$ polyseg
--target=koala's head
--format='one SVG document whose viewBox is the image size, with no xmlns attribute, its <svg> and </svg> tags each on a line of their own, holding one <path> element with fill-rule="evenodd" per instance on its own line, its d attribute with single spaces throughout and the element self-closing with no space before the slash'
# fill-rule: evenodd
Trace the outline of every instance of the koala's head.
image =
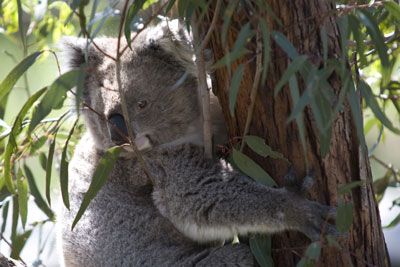
<svg viewBox="0 0 400 267">
<path fill-rule="evenodd" d="M 193 60 L 193 54 L 186 34 L 183 29 L 177 26 L 171 29 L 171 25 L 165 23 L 155 27 L 144 30 L 135 38 L 130 48 L 126 49 L 121 59 L 121 78 L 122 92 L 126 100 L 129 116 L 129 122 L 134 132 L 137 145 L 141 150 L 163 145 L 170 145 L 185 142 L 201 142 L 201 128 L 200 119 L 201 115 L 197 95 L 197 82 Z M 114 60 L 106 56 L 92 44 L 87 45 L 86 40 L 77 38 L 65 38 L 63 42 L 68 54 L 70 68 L 79 68 L 84 64 L 83 69 L 86 73 L 83 100 L 91 109 L 85 108 L 84 113 L 89 130 L 95 139 L 99 149 L 103 150 L 115 145 L 126 143 L 127 129 L 123 115 L 116 74 L 116 64 Z M 99 38 L 94 40 L 96 46 L 106 53 L 115 57 L 117 46 L 117 39 L 111 38 Z M 121 49 L 127 45 L 122 39 Z"/>
</svg>

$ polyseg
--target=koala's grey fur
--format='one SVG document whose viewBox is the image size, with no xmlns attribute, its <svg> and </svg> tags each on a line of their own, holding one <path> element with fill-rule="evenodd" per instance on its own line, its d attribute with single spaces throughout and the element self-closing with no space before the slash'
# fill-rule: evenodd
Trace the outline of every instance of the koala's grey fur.
<svg viewBox="0 0 400 267">
<path fill-rule="evenodd" d="M 255 261 L 248 245 L 230 243 L 234 236 L 252 233 L 272 233 L 291 229 L 300 231 L 317 240 L 325 220 L 332 212 L 331 208 L 306 199 L 284 188 L 277 189 L 264 186 L 233 170 L 223 161 L 208 160 L 203 157 L 201 115 L 196 89 L 197 83 L 191 49 L 183 30 L 173 31 L 164 25 L 145 30 L 139 34 L 132 45 L 132 50 L 128 49 L 122 57 L 122 89 L 128 104 L 130 122 L 136 134 L 138 142 L 146 140 L 148 144 L 143 154 L 155 181 L 152 185 L 135 158 L 122 157 L 117 161 L 107 182 L 90 205 L 74 230 L 70 230 L 71 224 L 91 181 L 96 164 L 106 149 L 115 145 L 111 139 L 109 124 L 91 111 L 84 111 L 88 130 L 77 147 L 70 165 L 70 193 L 71 211 L 63 213 L 63 247 L 66 266 L 255 266 Z M 106 117 L 117 113 L 122 114 L 115 73 L 115 63 L 90 45 L 87 50 L 86 79 L 84 97 L 85 102 Z M 79 40 L 67 39 L 64 44 L 70 51 L 70 67 L 75 68 L 85 62 L 85 44 Z M 108 38 L 98 38 L 95 43 L 110 54 L 115 55 L 117 40 Z M 149 104 L 141 110 L 137 103 L 144 100 Z M 327 232 L 335 232 L 333 226 L 327 225 Z M 177 84 L 184 74 L 185 79 Z"/>
</svg>

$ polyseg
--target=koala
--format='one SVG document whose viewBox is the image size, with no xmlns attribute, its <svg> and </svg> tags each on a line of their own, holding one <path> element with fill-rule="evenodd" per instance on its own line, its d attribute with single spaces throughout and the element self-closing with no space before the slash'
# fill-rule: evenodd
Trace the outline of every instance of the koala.
<svg viewBox="0 0 400 267">
<path fill-rule="evenodd" d="M 274 188 L 265 186 L 234 170 L 223 160 L 212 160 L 204 157 L 202 137 L 202 119 L 197 89 L 196 67 L 193 61 L 193 53 L 188 35 L 182 28 L 173 29 L 166 23 L 141 31 L 121 58 L 121 78 L 122 92 L 127 102 L 130 126 L 135 134 L 135 142 L 145 161 L 150 177 L 146 173 L 140 163 L 127 148 L 115 163 L 106 183 L 92 201 L 72 232 L 71 225 L 90 183 L 98 161 L 109 147 L 126 143 L 127 126 L 123 117 L 115 70 L 115 62 L 81 39 L 68 38 L 64 40 L 64 48 L 69 55 L 69 68 L 79 68 L 83 63 L 86 74 L 83 96 L 84 103 L 98 112 L 87 109 L 83 111 L 87 130 L 75 150 L 69 169 L 71 209 L 62 214 L 62 246 L 66 266 L 257 266 L 248 244 L 231 242 L 234 237 L 258 233 L 274 233 L 289 230 L 300 231 L 313 240 L 319 239 L 322 226 L 325 233 L 336 233 L 335 227 L 325 221 L 336 213 L 334 208 L 309 200 L 287 188 Z M 114 56 L 117 46 L 117 38 L 99 38 L 94 41 L 106 53 Z M 212 118 L 220 116 L 216 110 Z"/>
</svg>

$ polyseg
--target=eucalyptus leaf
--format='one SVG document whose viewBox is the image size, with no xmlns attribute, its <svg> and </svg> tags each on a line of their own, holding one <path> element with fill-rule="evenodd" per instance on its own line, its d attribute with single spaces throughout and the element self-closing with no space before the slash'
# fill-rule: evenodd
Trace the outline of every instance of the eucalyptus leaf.
<svg viewBox="0 0 400 267">
<path fill-rule="evenodd" d="M 25 228 L 26 223 L 27 219 L 28 207 L 28 183 L 26 178 L 22 175 L 17 175 L 19 176 L 17 180 L 17 189 L 18 195 L 19 209 L 21 220 L 23 228 Z"/>
<path fill-rule="evenodd" d="M 261 156 L 266 157 L 270 157 L 274 159 L 279 159 L 284 160 L 287 162 L 289 162 L 287 158 L 285 157 L 279 152 L 274 151 L 271 147 L 266 144 L 265 143 L 264 139 L 260 138 L 261 137 L 248 135 L 244 137 L 244 139 L 247 145 L 255 152 Z"/>
<path fill-rule="evenodd" d="M 289 57 L 292 61 L 293 60 L 297 57 L 298 57 L 298 53 L 296 49 L 293 45 L 287 38 L 287 37 L 282 34 L 281 32 L 273 31 L 271 35 L 274 40 L 282 49 Z"/>
<path fill-rule="evenodd" d="M 337 216 L 336 221 L 337 229 L 342 233 L 349 231 L 353 221 L 353 204 L 349 202 L 345 203 L 344 201 L 340 200 L 339 203 L 337 210 Z"/>
<path fill-rule="evenodd" d="M 321 246 L 320 242 L 312 242 L 307 248 L 305 254 L 308 258 L 314 260 L 318 260 L 321 254 Z"/>
<path fill-rule="evenodd" d="M 273 267 L 274 263 L 271 254 L 271 238 L 270 236 L 262 235 L 257 235 L 255 236 L 250 238 L 249 241 L 250 248 L 260 267 Z"/>
<path fill-rule="evenodd" d="M 280 80 L 275 87 L 274 92 L 275 96 L 279 93 L 282 88 L 289 80 L 293 75 L 304 67 L 304 63 L 308 60 L 306 55 L 301 55 L 297 57 L 293 59 L 293 60 L 289 65 L 283 74 Z"/>
<path fill-rule="evenodd" d="M 231 116 L 232 116 L 233 118 L 235 109 L 237 97 L 240 86 L 241 81 L 243 76 L 244 66 L 243 64 L 240 64 L 235 71 L 233 77 L 231 81 L 229 92 L 229 108 Z"/>
<path fill-rule="evenodd" d="M 102 157 L 99 161 L 93 175 L 92 181 L 88 189 L 83 198 L 81 205 L 75 218 L 72 224 L 72 230 L 80 219 L 89 205 L 91 200 L 93 199 L 102 187 L 106 182 L 109 175 L 112 170 L 115 163 L 118 158 L 118 156 L 121 151 L 121 147 L 112 147 L 106 151 Z"/>
<path fill-rule="evenodd" d="M 25 72 L 37 59 L 43 52 L 44 51 L 39 51 L 33 53 L 22 60 L 18 65 L 14 67 L 11 71 L 1 83 L 0 86 L 0 100 L 2 100 L 11 90 L 15 84 L 18 80 Z"/>
<path fill-rule="evenodd" d="M 129 8 L 126 16 L 124 29 L 126 40 L 128 44 L 129 47 L 131 47 L 131 24 L 134 19 L 138 13 L 142 8 L 146 1 L 147 0 L 135 0 L 130 6 Z"/>
<path fill-rule="evenodd" d="M 338 189 L 338 194 L 341 195 L 352 192 L 350 191 L 356 187 L 360 186 L 364 183 L 361 181 L 354 181 L 340 186 Z"/>
<path fill-rule="evenodd" d="M 36 184 L 34 177 L 31 170 L 30 170 L 28 166 L 24 164 L 23 168 L 25 174 L 28 181 L 30 192 L 33 197 L 36 204 L 48 217 L 50 220 L 54 220 L 55 218 L 54 214 L 41 195 Z"/>
<path fill-rule="evenodd" d="M 232 155 L 233 161 L 238 168 L 245 174 L 264 185 L 272 186 L 276 186 L 275 182 L 268 173 L 255 162 L 250 158 L 241 152 L 235 149 L 233 149 Z"/>
</svg>

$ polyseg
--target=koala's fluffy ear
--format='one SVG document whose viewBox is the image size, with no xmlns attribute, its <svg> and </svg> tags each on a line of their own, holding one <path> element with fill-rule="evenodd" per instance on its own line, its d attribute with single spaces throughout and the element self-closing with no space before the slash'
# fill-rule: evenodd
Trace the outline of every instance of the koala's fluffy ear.
<svg viewBox="0 0 400 267">
<path fill-rule="evenodd" d="M 60 50 L 62 51 L 63 57 L 67 67 L 71 69 L 79 68 L 80 66 L 88 61 L 91 63 L 99 62 L 100 58 L 96 50 L 92 45 L 88 44 L 86 39 L 82 38 L 74 37 L 70 36 L 66 36 L 61 39 Z"/>
</svg>

